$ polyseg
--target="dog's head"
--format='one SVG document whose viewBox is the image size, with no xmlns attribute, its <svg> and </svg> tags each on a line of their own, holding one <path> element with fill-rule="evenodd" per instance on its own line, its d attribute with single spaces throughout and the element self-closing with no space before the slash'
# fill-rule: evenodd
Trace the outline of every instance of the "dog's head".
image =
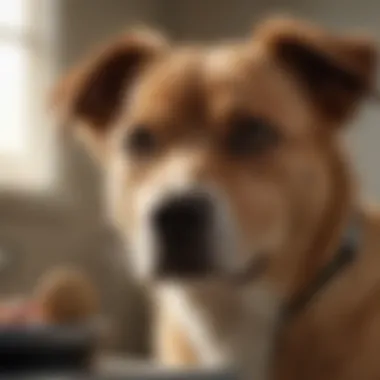
<svg viewBox="0 0 380 380">
<path fill-rule="evenodd" d="M 98 157 L 106 169 L 107 193 L 111 215 L 128 244 L 137 272 L 143 275 L 190 277 L 216 273 L 232 273 L 239 270 L 258 255 L 275 256 L 290 248 L 289 244 L 313 229 L 331 203 L 331 195 L 334 186 L 331 157 L 336 153 L 336 139 L 340 127 L 348 121 L 360 100 L 370 90 L 376 67 L 375 47 L 368 40 L 344 35 L 335 35 L 301 22 L 277 19 L 266 22 L 257 29 L 252 37 L 238 43 L 213 47 L 173 47 L 160 37 L 147 33 L 128 34 L 115 41 L 63 79 L 55 94 L 55 100 L 65 116 L 75 120 L 77 130 L 85 132 L 87 145 Z"/>
</svg>

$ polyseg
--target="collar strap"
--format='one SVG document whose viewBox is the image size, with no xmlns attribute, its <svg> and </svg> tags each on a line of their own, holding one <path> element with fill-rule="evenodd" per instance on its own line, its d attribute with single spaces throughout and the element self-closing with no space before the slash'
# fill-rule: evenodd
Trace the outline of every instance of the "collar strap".
<svg viewBox="0 0 380 380">
<path fill-rule="evenodd" d="M 334 277 L 344 270 L 356 257 L 361 239 L 361 229 L 357 219 L 351 221 L 343 236 L 341 244 L 336 254 L 331 261 L 324 266 L 310 284 L 297 296 L 286 304 L 283 314 L 282 319 L 287 321 L 293 318 L 310 305 L 314 300 L 324 289 Z"/>
</svg>

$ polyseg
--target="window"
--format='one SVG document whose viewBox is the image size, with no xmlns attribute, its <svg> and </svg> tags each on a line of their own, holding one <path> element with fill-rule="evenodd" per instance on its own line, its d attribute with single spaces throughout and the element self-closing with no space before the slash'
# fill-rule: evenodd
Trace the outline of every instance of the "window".
<svg viewBox="0 0 380 380">
<path fill-rule="evenodd" d="M 47 23 L 52 21 L 51 5 L 55 1 L 47 0 L 0 0 L 0 138 L 0 186 L 22 186 L 27 188 L 35 185 L 39 186 L 47 180 L 49 170 L 47 163 L 51 163 L 52 157 L 47 157 L 52 135 L 52 129 L 47 119 L 47 91 L 52 73 L 50 42 L 52 35 L 52 30 Z"/>
</svg>

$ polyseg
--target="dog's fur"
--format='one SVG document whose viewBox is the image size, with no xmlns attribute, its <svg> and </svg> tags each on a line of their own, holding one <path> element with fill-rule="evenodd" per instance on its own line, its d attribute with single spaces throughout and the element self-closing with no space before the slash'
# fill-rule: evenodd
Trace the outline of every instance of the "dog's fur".
<svg viewBox="0 0 380 380">
<path fill-rule="evenodd" d="M 156 343 L 158 359 L 170 365 L 220 364 L 232 357 L 241 361 L 247 378 L 261 379 L 269 377 L 268 364 L 274 370 L 276 379 L 380 379 L 380 365 L 377 357 L 380 344 L 380 322 L 378 304 L 380 297 L 380 218 L 360 208 L 349 165 L 340 145 L 339 133 L 352 117 L 361 100 L 371 92 L 376 70 L 376 49 L 373 42 L 363 37 L 334 34 L 303 22 L 286 19 L 271 19 L 258 27 L 252 36 L 242 41 L 211 48 L 196 47 L 175 48 L 160 37 L 148 32 L 127 34 L 109 44 L 63 79 L 55 92 L 54 101 L 63 117 L 75 122 L 75 129 L 85 133 L 85 142 L 105 168 L 110 214 L 130 248 L 132 263 L 140 277 L 148 279 L 155 264 L 155 245 L 146 221 L 152 208 L 171 194 L 201 188 L 211 194 L 219 211 L 218 227 L 220 244 L 215 248 L 217 267 L 222 271 L 234 271 L 244 267 L 259 252 L 264 252 L 269 262 L 267 269 L 260 278 L 237 288 L 226 280 L 215 279 L 196 283 L 164 282 L 154 287 L 157 298 Z M 318 298 L 278 332 L 277 327 L 280 310 L 286 300 L 299 293 L 336 254 L 352 214 L 360 214 L 362 238 L 355 263 L 344 269 L 326 285 Z M 242 156 L 232 157 L 224 151 L 223 144 L 234 126 L 234 116 L 241 114 L 262 118 L 275 129 L 277 141 Z M 153 153 L 140 157 L 128 150 L 128 135 L 141 125 L 149 129 L 154 136 L 156 145 Z M 277 355 L 274 362 L 269 361 L 275 351 Z"/>
</svg>

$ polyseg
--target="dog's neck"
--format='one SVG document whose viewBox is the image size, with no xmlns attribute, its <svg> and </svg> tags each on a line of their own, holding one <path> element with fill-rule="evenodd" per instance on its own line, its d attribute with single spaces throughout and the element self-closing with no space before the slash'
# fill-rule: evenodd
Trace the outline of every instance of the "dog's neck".
<svg viewBox="0 0 380 380">
<path fill-rule="evenodd" d="M 352 217 L 359 212 L 355 203 L 354 190 L 351 174 L 343 156 L 333 148 L 328 152 L 330 165 L 329 179 L 331 188 L 330 197 L 324 213 L 321 218 L 315 230 L 311 232 L 305 245 L 297 253 L 297 249 L 293 254 L 296 255 L 294 262 L 295 264 L 289 280 L 287 297 L 296 297 L 318 274 L 320 270 L 331 262 L 338 253 L 346 230 L 350 225 Z"/>
</svg>

